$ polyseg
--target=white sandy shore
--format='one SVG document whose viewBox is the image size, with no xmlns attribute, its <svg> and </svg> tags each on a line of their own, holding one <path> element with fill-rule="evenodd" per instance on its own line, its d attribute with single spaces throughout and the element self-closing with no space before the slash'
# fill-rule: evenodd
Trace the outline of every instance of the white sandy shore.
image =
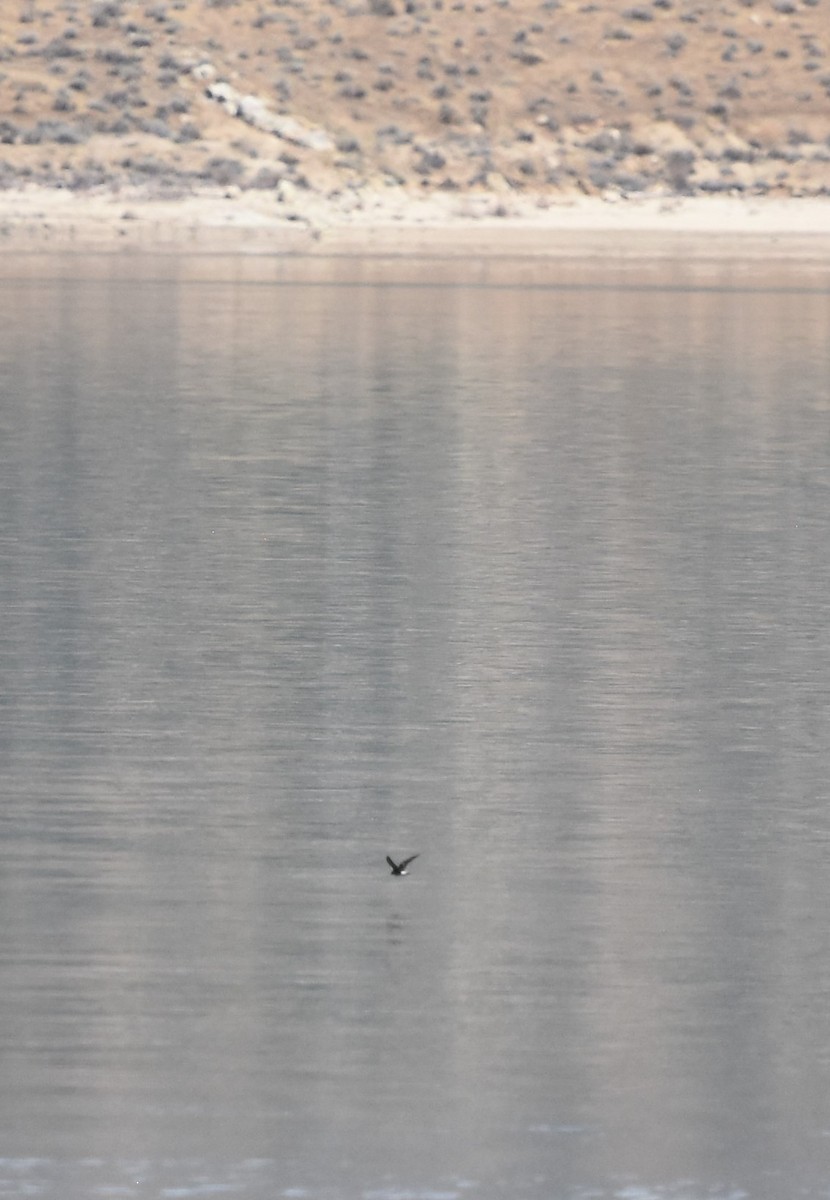
<svg viewBox="0 0 830 1200">
<path fill-rule="evenodd" d="M 660 258 L 688 255 L 705 258 L 795 258 L 830 264 L 830 199 L 741 199 L 729 197 L 535 198 L 526 195 L 436 194 L 422 199 L 394 189 L 348 194 L 331 201 L 304 191 L 278 198 L 272 193 L 207 191 L 171 199 L 153 198 L 136 191 L 85 193 L 29 188 L 0 192 L 0 254 L 27 252 L 121 253 L 131 251 L 273 255 L 356 255 L 549 258 L 607 256 Z"/>
</svg>

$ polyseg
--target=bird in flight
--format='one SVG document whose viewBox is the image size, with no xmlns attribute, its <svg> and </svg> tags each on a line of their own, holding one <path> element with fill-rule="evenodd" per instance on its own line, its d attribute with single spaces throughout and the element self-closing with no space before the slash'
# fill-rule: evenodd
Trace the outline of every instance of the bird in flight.
<svg viewBox="0 0 830 1200">
<path fill-rule="evenodd" d="M 394 876 L 402 876 L 407 874 L 406 867 L 420 855 L 416 854 L 404 860 L 399 864 L 396 864 L 388 854 L 386 860 L 391 868 L 391 874 Z"/>
</svg>

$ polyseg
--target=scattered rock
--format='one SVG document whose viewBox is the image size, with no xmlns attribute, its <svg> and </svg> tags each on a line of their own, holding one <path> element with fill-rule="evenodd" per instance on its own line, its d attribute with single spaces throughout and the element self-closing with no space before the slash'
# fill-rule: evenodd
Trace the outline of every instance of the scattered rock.
<svg viewBox="0 0 830 1200">
<path fill-rule="evenodd" d="M 333 139 L 325 130 L 308 126 L 294 117 L 277 114 L 259 97 L 248 94 L 242 94 L 225 82 L 208 83 L 205 95 L 220 103 L 226 112 L 265 132 L 270 133 L 295 144 L 316 151 L 334 150 L 335 144 Z"/>
</svg>

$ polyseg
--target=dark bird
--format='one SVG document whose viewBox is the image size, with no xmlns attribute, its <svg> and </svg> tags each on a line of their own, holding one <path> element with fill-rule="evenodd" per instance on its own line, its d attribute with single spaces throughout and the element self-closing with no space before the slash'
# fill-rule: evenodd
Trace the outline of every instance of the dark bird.
<svg viewBox="0 0 830 1200">
<path fill-rule="evenodd" d="M 387 855 L 386 860 L 391 868 L 391 874 L 394 876 L 402 876 L 407 874 L 406 867 L 420 855 L 416 854 L 408 858 L 397 864 Z"/>
</svg>

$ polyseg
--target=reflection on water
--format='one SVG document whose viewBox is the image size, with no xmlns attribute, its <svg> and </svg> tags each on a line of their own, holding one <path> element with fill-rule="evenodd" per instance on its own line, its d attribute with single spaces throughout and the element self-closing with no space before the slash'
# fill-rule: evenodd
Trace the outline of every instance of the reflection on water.
<svg viewBox="0 0 830 1200">
<path fill-rule="evenodd" d="M 403 1198 L 818 1197 L 830 1188 L 830 964 L 827 779 L 830 646 L 828 540 L 830 287 L 820 274 L 684 267 L 489 266 L 455 285 L 434 265 L 397 287 L 394 264 L 274 264 L 256 280 L 245 263 L 137 259 L 34 271 L 30 260 L 7 260 L 0 298 L 0 784 L 0 1063 L 0 1194 Z M 407 878 L 391 879 L 384 859 L 418 852 Z"/>
</svg>

